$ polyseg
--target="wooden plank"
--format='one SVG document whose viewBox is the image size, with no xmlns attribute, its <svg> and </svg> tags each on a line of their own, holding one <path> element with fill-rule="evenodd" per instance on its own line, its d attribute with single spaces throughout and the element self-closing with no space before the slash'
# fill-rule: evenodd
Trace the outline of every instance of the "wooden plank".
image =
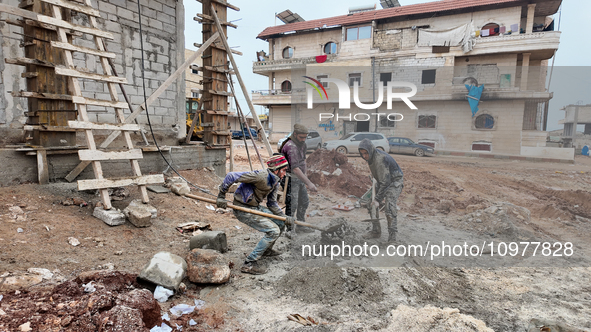
<svg viewBox="0 0 591 332">
<path fill-rule="evenodd" d="M 92 73 L 86 73 L 78 70 L 67 68 L 58 65 L 55 69 L 56 74 L 61 75 L 78 78 L 91 79 L 104 82 L 119 83 L 127 83 L 127 79 L 122 77 L 113 76 L 96 74 Z"/>
<path fill-rule="evenodd" d="M 50 183 L 49 182 L 49 175 L 47 157 L 47 152 L 44 150 L 41 150 L 37 151 L 37 158 L 38 176 L 38 180 L 41 185 Z"/>
<path fill-rule="evenodd" d="M 215 33 L 192 55 L 181 65 L 177 69 L 147 100 L 147 101 L 134 110 L 125 120 L 125 123 L 130 123 L 136 119 L 146 108 L 146 105 L 149 105 L 156 99 L 181 75 L 185 72 L 186 68 L 192 64 L 198 56 L 202 54 L 209 45 L 215 41 L 219 37 L 219 33 Z M 70 182 L 74 180 L 89 164 L 88 162 L 81 162 L 64 178 Z M 114 131 L 100 144 L 100 148 L 105 148 L 117 138 L 121 132 L 119 131 Z"/>
<path fill-rule="evenodd" d="M 33 78 L 39 76 L 39 73 L 37 72 L 24 72 L 26 73 L 21 73 L 21 77 L 24 78 Z"/>
<path fill-rule="evenodd" d="M 34 2 L 34 0 L 24 0 L 20 2 L 18 6 L 19 8 L 23 8 L 33 6 Z"/>
<path fill-rule="evenodd" d="M 55 31 L 57 30 L 57 27 L 48 24 L 40 23 L 36 21 L 28 19 L 25 20 L 21 19 L 14 19 L 8 18 L 4 21 L 8 24 L 23 27 L 27 26 L 39 27 L 50 30 Z M 65 33 L 70 34 L 80 37 L 84 36 L 83 35 L 82 33 L 77 31 L 73 31 L 68 29 Z"/>
<path fill-rule="evenodd" d="M 72 128 L 79 129 L 104 130 L 108 130 L 139 131 L 141 127 L 137 124 L 113 124 L 97 123 L 81 121 L 68 121 L 68 125 Z"/>
<path fill-rule="evenodd" d="M 145 175 L 137 177 L 132 178 L 120 179 L 106 179 L 78 180 L 78 190 L 82 190 L 103 189 L 120 187 L 134 185 L 140 185 L 155 184 L 164 183 L 164 178 L 163 174 L 157 174 L 153 175 Z"/>
<path fill-rule="evenodd" d="M 40 0 L 46 3 L 52 4 L 64 8 L 71 9 L 78 12 L 97 17 L 100 17 L 100 12 L 92 7 L 90 7 L 78 4 L 75 3 L 70 1 L 54 0 Z"/>
<path fill-rule="evenodd" d="M 50 62 L 42 60 L 26 58 L 5 58 L 5 63 L 9 64 L 20 65 L 35 65 L 49 67 L 55 67 L 56 65 Z"/>
<path fill-rule="evenodd" d="M 214 2 L 218 4 L 223 5 L 236 11 L 240 11 L 240 8 L 230 4 L 224 1 L 220 0 L 211 0 L 211 2 Z M 203 0 L 197 0 L 198 2 L 203 3 Z"/>
<path fill-rule="evenodd" d="M 72 100 L 72 96 L 68 95 L 54 94 L 48 93 L 40 93 L 25 91 L 12 91 L 11 94 L 14 97 L 32 98 L 47 99 L 62 100 L 66 100 L 70 101 Z"/>
<path fill-rule="evenodd" d="M 61 126 L 57 126 L 37 125 L 24 125 L 23 128 L 24 131 L 30 131 L 37 130 L 41 131 L 58 132 L 71 132 L 76 131 L 76 130 L 69 127 Z"/>
<path fill-rule="evenodd" d="M 82 161 L 93 161 L 116 160 L 123 160 L 142 159 L 143 157 L 141 149 L 132 149 L 134 150 L 114 151 L 109 151 L 107 152 L 99 150 L 78 150 L 79 159 Z"/>
<path fill-rule="evenodd" d="M 127 109 L 130 106 L 125 102 L 114 101 L 104 100 L 94 99 L 76 96 L 72 96 L 72 101 L 77 104 L 93 105 L 100 106 L 108 107 L 117 108 Z"/>
<path fill-rule="evenodd" d="M 242 56 L 243 54 L 242 52 L 232 49 L 230 49 L 233 54 L 236 54 Z M 225 50 L 223 47 L 224 46 L 217 46 L 217 44 L 213 44 L 212 47 Z M 194 43 L 195 48 L 196 47 L 200 47 L 202 45 L 198 43 Z"/>
<path fill-rule="evenodd" d="M 211 22 L 210 24 L 214 23 L 214 20 L 212 16 L 199 13 L 196 14 L 197 17 L 194 17 L 194 20 L 197 21 L 204 22 L 202 21 L 207 21 Z M 221 25 L 229 26 L 235 28 L 238 26 L 229 22 L 223 21 L 219 23 L 223 24 Z"/>
<path fill-rule="evenodd" d="M 66 50 L 84 53 L 103 57 L 112 58 L 116 58 L 116 53 L 102 51 L 90 48 L 73 45 L 69 43 L 65 43 L 56 41 L 51 41 L 51 46 L 54 47 Z"/>
<path fill-rule="evenodd" d="M 86 26 L 75 25 L 57 18 L 52 17 L 38 14 L 31 11 L 0 3 L 0 12 L 11 14 L 43 23 L 49 24 L 66 29 L 69 29 L 113 40 L 114 38 L 113 34 L 107 32 L 100 29 L 92 28 L 84 27 Z"/>
<path fill-rule="evenodd" d="M 225 91 L 209 90 L 209 93 L 217 95 L 228 96 L 232 96 L 234 95 L 230 92 Z"/>
</svg>

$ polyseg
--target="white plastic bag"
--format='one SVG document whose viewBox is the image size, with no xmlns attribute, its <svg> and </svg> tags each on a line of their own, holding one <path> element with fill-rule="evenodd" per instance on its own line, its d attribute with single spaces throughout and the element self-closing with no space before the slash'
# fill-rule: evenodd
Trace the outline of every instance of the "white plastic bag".
<svg viewBox="0 0 591 332">
<path fill-rule="evenodd" d="M 201 300 L 199 300 L 195 299 L 194 301 L 195 305 L 195 309 L 199 310 L 202 309 L 205 305 L 205 301 Z"/>
<path fill-rule="evenodd" d="M 187 304 L 180 304 L 171 308 L 170 311 L 173 315 L 178 316 L 182 316 L 183 314 L 187 314 L 191 313 L 195 310 L 195 306 L 191 306 Z"/>
<path fill-rule="evenodd" d="M 161 286 L 157 286 L 154 292 L 154 298 L 159 302 L 165 302 L 167 301 L 169 297 L 173 295 L 173 291 L 168 289 Z"/>
<path fill-rule="evenodd" d="M 93 284 L 92 286 L 92 281 L 90 281 L 90 282 L 86 284 L 82 284 L 82 285 L 84 288 L 84 292 L 88 293 L 92 293 L 96 291 L 96 289 Z"/>
<path fill-rule="evenodd" d="M 173 330 L 171 327 L 164 323 L 163 322 L 161 326 L 155 326 L 149 331 L 152 332 L 172 332 Z"/>
</svg>

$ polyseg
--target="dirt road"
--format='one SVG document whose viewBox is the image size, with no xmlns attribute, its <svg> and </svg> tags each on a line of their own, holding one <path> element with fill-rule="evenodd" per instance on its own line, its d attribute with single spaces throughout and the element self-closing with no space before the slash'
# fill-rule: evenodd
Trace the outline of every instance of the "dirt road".
<svg viewBox="0 0 591 332">
<path fill-rule="evenodd" d="M 186 281 L 188 290 L 162 305 L 162 311 L 177 303 L 192 303 L 193 299 L 205 300 L 206 307 L 194 315 L 201 316 L 200 325 L 188 326 L 187 319 L 178 321 L 185 332 L 212 329 L 254 331 L 300 330 L 302 326 L 286 319 L 286 315 L 298 313 L 320 322 L 319 331 L 405 330 L 422 331 L 430 324 L 457 324 L 457 331 L 529 331 L 531 319 L 555 321 L 581 329 L 591 329 L 591 278 L 589 237 L 591 233 L 591 160 L 578 157 L 574 165 L 450 157 L 420 158 L 393 154 L 403 170 L 406 184 L 399 201 L 399 227 L 402 244 L 424 244 L 429 241 L 520 242 L 572 243 L 575 255 L 554 260 L 528 255 L 518 259 L 438 259 L 398 257 L 385 259 L 305 258 L 301 256 L 301 245 L 323 243 L 319 232 L 304 234 L 293 240 L 281 237 L 276 247 L 286 252 L 281 256 L 265 259 L 270 268 L 268 274 L 257 277 L 240 273 L 239 266 L 262 235 L 236 220 L 231 212 L 221 214 L 208 210 L 205 204 L 170 194 L 150 194 L 151 204 L 159 210 L 150 228 L 136 228 L 130 223 L 112 228 L 92 216 L 93 206 L 100 200 L 95 194 L 77 192 L 75 184 L 59 183 L 42 186 L 30 184 L 0 188 L 0 277 L 33 276 L 25 272 L 31 267 L 44 268 L 54 271 L 54 276 L 36 285 L 38 278 L 22 278 L 15 286 L 4 282 L 0 287 L 0 331 L 12 331 L 28 319 L 10 321 L 11 306 L 38 290 L 47 289 L 82 272 L 108 268 L 137 274 L 156 252 L 166 251 L 186 257 L 189 237 L 178 232 L 174 226 L 187 221 L 202 221 L 227 234 L 230 250 L 226 255 L 234 262 L 231 281 L 223 286 L 196 285 Z M 335 204 L 353 204 L 356 200 L 347 189 L 321 186 L 318 193 L 310 195 L 309 221 L 325 226 L 337 219 L 345 220 L 353 235 L 364 233 L 370 224 L 358 222 L 369 217 L 366 210 L 358 208 L 348 212 L 332 209 Z M 211 171 L 203 169 L 182 172 L 190 181 L 215 193 L 221 180 Z M 365 184 L 369 173 L 362 159 L 349 155 L 346 166 Z M 122 209 L 139 196 L 136 188 L 127 188 L 112 205 Z M 244 148 L 236 147 L 235 170 L 249 170 Z M 383 250 L 387 246 L 385 236 L 370 244 Z M 70 205 L 72 198 L 84 200 L 88 206 Z M 325 180 L 336 176 L 339 183 L 350 180 L 333 175 L 333 169 Z M 82 243 L 75 247 L 68 242 L 71 236 Z M 252 165 L 259 165 L 257 157 L 251 154 Z M 20 286 L 25 286 L 18 295 L 13 291 Z M 409 317 L 419 326 L 411 328 Z"/>
</svg>

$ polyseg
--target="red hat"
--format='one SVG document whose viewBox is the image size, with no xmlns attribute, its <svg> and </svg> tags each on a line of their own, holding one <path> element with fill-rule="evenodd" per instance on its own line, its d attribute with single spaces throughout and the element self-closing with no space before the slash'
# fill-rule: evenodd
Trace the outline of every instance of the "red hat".
<svg viewBox="0 0 591 332">
<path fill-rule="evenodd" d="M 276 170 L 288 166 L 288 162 L 284 156 L 282 155 L 278 155 L 271 157 L 267 162 L 268 169 L 272 170 Z"/>
</svg>

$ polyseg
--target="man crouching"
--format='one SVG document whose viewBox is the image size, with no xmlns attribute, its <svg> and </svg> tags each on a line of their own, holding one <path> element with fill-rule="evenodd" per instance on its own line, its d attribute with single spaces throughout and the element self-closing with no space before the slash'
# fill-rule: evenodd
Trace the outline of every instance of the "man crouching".
<svg viewBox="0 0 591 332">
<path fill-rule="evenodd" d="M 245 273 L 256 274 L 263 274 L 267 272 L 266 268 L 259 263 L 259 259 L 263 256 L 275 256 L 281 254 L 271 248 L 284 229 L 286 225 L 293 225 L 294 218 L 286 216 L 280 208 L 277 202 L 277 195 L 280 179 L 285 176 L 288 164 L 284 156 L 277 155 L 269 159 L 267 163 L 267 170 L 257 170 L 249 172 L 232 172 L 228 173 L 219 188 L 218 198 L 216 204 L 218 208 L 227 208 L 227 202 L 224 197 L 231 185 L 235 183 L 241 183 L 234 194 L 233 204 L 239 206 L 284 217 L 286 217 L 286 222 L 234 209 L 233 213 L 239 221 L 265 234 L 255 247 L 253 251 L 247 256 L 241 271 Z M 267 208 L 260 206 L 260 202 L 267 198 Z"/>
</svg>

